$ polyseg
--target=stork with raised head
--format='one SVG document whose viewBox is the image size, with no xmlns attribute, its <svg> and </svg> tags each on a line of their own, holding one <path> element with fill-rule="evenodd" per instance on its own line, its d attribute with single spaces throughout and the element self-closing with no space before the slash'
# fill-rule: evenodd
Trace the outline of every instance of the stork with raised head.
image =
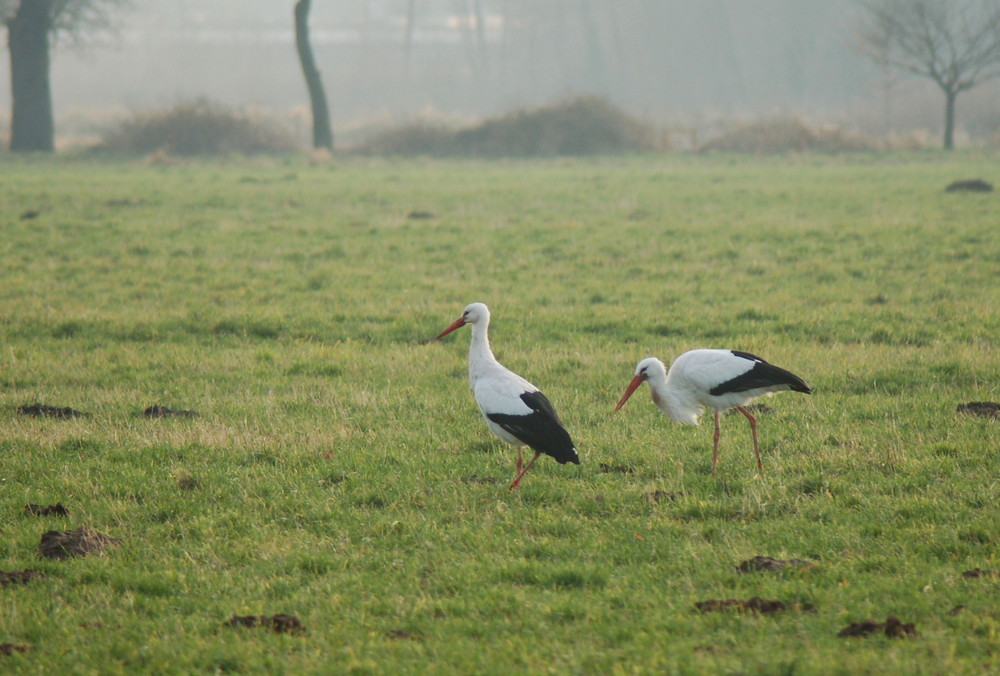
<svg viewBox="0 0 1000 676">
<path fill-rule="evenodd" d="M 713 409 L 715 426 L 711 474 L 716 472 L 720 434 L 720 413 L 734 407 L 746 417 L 750 424 L 758 469 L 763 472 L 758 442 L 756 417 L 743 405 L 757 397 L 787 390 L 811 394 L 812 390 L 801 378 L 748 352 L 720 349 L 696 349 L 684 353 L 675 359 L 668 372 L 660 359 L 652 357 L 641 360 L 636 367 L 635 374 L 615 409 L 619 410 L 642 383 L 648 382 L 654 404 L 674 422 L 697 425 L 699 417 L 706 407 Z"/>
<path fill-rule="evenodd" d="M 491 432 L 501 439 L 517 447 L 517 475 L 509 487 L 512 491 L 542 453 L 550 455 L 561 464 L 569 462 L 579 464 L 579 457 L 573 442 L 548 398 L 534 385 L 501 365 L 491 351 L 488 336 L 490 312 L 484 303 L 472 303 L 464 309 L 462 316 L 434 338 L 438 339 L 467 324 L 471 325 L 471 341 L 469 355 L 469 378 L 476 402 Z M 534 457 L 522 469 L 523 459 L 521 448 L 525 444 L 535 451 Z"/>
</svg>

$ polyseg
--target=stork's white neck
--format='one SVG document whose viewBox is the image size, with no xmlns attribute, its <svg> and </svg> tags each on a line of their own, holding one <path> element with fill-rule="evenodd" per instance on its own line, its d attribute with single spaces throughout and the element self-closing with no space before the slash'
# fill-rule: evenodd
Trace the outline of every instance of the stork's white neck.
<svg viewBox="0 0 1000 676">
<path fill-rule="evenodd" d="M 679 423 L 696 424 L 702 409 L 700 404 L 681 390 L 671 385 L 667 376 L 661 371 L 652 371 L 649 376 L 648 380 L 653 401 L 660 410 L 672 420 Z"/>
<path fill-rule="evenodd" d="M 481 320 L 471 325 L 471 339 L 469 355 L 469 378 L 472 383 L 492 367 L 500 365 L 491 350 L 488 335 L 488 320 Z"/>
</svg>

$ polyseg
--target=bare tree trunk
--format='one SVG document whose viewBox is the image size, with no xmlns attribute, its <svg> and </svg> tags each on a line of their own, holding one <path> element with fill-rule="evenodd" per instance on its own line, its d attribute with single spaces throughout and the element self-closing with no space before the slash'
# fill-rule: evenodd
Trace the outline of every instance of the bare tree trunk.
<svg viewBox="0 0 1000 676">
<path fill-rule="evenodd" d="M 596 93 L 605 96 L 609 94 L 609 82 L 605 60 L 600 38 L 600 23 L 595 14 L 590 0 L 581 0 L 580 7 L 580 16 L 586 41 L 587 53 L 587 60 L 590 82 L 588 83 Z"/>
<path fill-rule="evenodd" d="M 473 73 L 474 79 L 477 85 L 481 85 L 483 80 L 481 69 L 482 65 L 480 61 L 481 54 L 478 48 L 473 34 L 472 27 L 473 15 L 470 0 L 458 0 L 459 9 L 456 11 L 461 17 L 460 25 L 463 44 L 467 54 L 469 65 Z"/>
<path fill-rule="evenodd" d="M 946 105 L 945 114 L 943 146 L 945 150 L 952 150 L 954 146 L 955 106 L 957 97 L 957 93 L 950 90 L 945 90 Z"/>
<path fill-rule="evenodd" d="M 476 24 L 476 39 L 479 58 L 483 68 L 488 78 L 490 67 L 486 36 L 486 27 L 485 14 L 481 0 L 473 0 L 473 6 L 472 8 Z"/>
<path fill-rule="evenodd" d="M 333 151 L 333 136 L 331 128 L 326 97 L 319 71 L 316 66 L 309 39 L 308 24 L 308 18 L 311 7 L 311 0 L 297 0 L 294 10 L 296 41 L 296 46 L 310 97 L 313 122 L 313 147 L 318 148 L 324 148 Z"/>
<path fill-rule="evenodd" d="M 49 34 L 51 27 L 51 0 L 21 0 L 17 14 L 7 22 L 11 75 L 12 110 L 10 147 L 11 151 L 37 151 L 50 152 L 54 150 L 54 128 L 50 82 Z"/>
<path fill-rule="evenodd" d="M 415 4 L 415 0 L 408 0 L 407 13 L 405 32 L 405 54 L 408 65 L 412 52 L 413 39 L 416 15 Z"/>
</svg>

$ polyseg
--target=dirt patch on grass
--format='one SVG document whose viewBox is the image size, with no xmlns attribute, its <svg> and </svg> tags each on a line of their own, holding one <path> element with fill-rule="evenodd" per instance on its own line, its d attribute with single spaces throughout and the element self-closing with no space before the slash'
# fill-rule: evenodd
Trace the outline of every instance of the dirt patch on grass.
<svg viewBox="0 0 1000 676">
<path fill-rule="evenodd" d="M 733 610 L 740 612 L 750 612 L 764 614 L 785 610 L 786 606 L 782 601 L 763 599 L 759 597 L 753 597 L 747 600 L 733 599 L 712 599 L 698 602 L 694 604 L 696 610 L 703 613 Z"/>
<path fill-rule="evenodd" d="M 177 477 L 177 485 L 180 490 L 187 491 L 192 491 L 201 487 L 201 482 L 195 477 L 187 474 L 183 474 Z"/>
<path fill-rule="evenodd" d="M 991 418 L 995 419 L 1000 417 L 1000 403 L 984 401 L 985 402 L 971 402 L 959 404 L 956 409 L 956 412 L 965 414 Z"/>
<path fill-rule="evenodd" d="M 70 407 L 59 407 L 37 403 L 29 405 L 22 405 L 17 408 L 17 414 L 35 417 L 47 417 L 63 419 L 82 417 L 86 417 L 90 414 L 78 411 Z"/>
<path fill-rule="evenodd" d="M 19 645 L 8 643 L 0 644 L 0 655 L 6 656 L 10 656 L 16 653 L 26 653 L 31 649 L 27 646 Z"/>
<path fill-rule="evenodd" d="M 739 573 L 746 573 L 760 571 L 777 571 L 789 566 L 805 566 L 809 564 L 807 560 L 798 559 L 782 560 L 767 556 L 762 556 L 758 555 L 750 559 L 741 562 L 736 568 Z"/>
<path fill-rule="evenodd" d="M 63 559 L 73 556 L 85 556 L 93 552 L 99 552 L 110 546 L 120 544 L 120 539 L 103 534 L 89 528 L 84 528 L 68 531 L 50 531 L 43 534 L 38 548 L 40 556 L 48 558 Z"/>
<path fill-rule="evenodd" d="M 385 636 L 388 638 L 400 640 L 405 640 L 414 638 L 412 634 L 406 630 L 398 629 L 392 629 L 385 632 Z"/>
<path fill-rule="evenodd" d="M 962 577 L 969 578 L 994 577 L 998 575 L 997 571 L 980 569 L 979 567 L 962 572 Z"/>
<path fill-rule="evenodd" d="M 967 605 L 959 604 L 954 607 L 946 613 L 949 616 L 955 616 L 959 614 L 963 611 L 967 609 Z"/>
<path fill-rule="evenodd" d="M 686 495 L 685 491 L 674 492 L 659 490 L 644 493 L 644 497 L 648 502 L 655 503 L 666 501 L 676 501 L 678 498 Z"/>
<path fill-rule="evenodd" d="M 613 465 L 605 463 L 600 463 L 599 468 L 602 473 L 632 474 L 636 473 L 634 467 L 626 465 Z"/>
<path fill-rule="evenodd" d="M 892 638 L 900 638 L 915 637 L 917 633 L 914 623 L 903 623 L 895 616 L 887 616 L 885 623 L 878 623 L 872 620 L 864 620 L 860 622 L 853 622 L 838 633 L 838 637 L 866 637 L 878 632 L 883 632 L 885 636 Z"/>
<path fill-rule="evenodd" d="M 480 477 L 476 474 L 469 476 L 460 478 L 460 481 L 464 483 L 483 484 L 496 484 L 500 481 L 494 477 Z"/>
<path fill-rule="evenodd" d="M 26 515 L 35 516 L 68 516 L 69 513 L 66 507 L 59 503 L 47 506 L 43 506 L 36 504 L 30 503 L 23 506 L 23 511 Z"/>
<path fill-rule="evenodd" d="M 271 616 L 262 615 L 258 616 L 234 616 L 223 625 L 234 628 L 251 628 L 258 627 L 272 630 L 276 633 L 304 634 L 307 630 L 297 617 L 287 614 L 278 614 Z"/>
<path fill-rule="evenodd" d="M 991 192 L 993 189 L 993 185 L 983 179 L 977 178 L 975 179 L 964 179 L 954 181 L 945 188 L 945 192 Z"/>
<path fill-rule="evenodd" d="M 105 205 L 112 208 L 121 208 L 146 206 L 150 204 L 146 200 L 126 198 L 113 198 L 105 201 Z"/>
<path fill-rule="evenodd" d="M 148 418 L 184 417 L 189 418 L 195 417 L 199 414 L 194 410 L 172 409 L 166 406 L 160 405 L 154 405 L 144 409 L 141 417 Z"/>
<path fill-rule="evenodd" d="M 35 579 L 40 579 L 45 577 L 44 573 L 30 569 L 18 571 L 0 571 L 0 588 L 16 584 L 26 584 Z"/>
</svg>

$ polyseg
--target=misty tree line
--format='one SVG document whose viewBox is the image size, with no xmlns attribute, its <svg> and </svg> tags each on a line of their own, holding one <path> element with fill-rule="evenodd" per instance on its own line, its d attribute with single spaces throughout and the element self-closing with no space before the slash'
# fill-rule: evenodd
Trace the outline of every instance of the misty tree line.
<svg viewBox="0 0 1000 676">
<path fill-rule="evenodd" d="M 695 86 L 748 101 L 766 94 L 767 83 L 739 77 L 741 68 L 756 55 L 738 47 L 736 36 L 748 25 L 757 26 L 766 37 L 769 27 L 792 34 L 766 75 L 784 83 L 794 92 L 817 86 L 806 64 L 815 51 L 810 24 L 845 20 L 845 3 L 806 3 L 799 0 L 762 0 L 757 2 L 650 0 L 402 0 L 376 3 L 365 0 L 353 0 L 354 4 L 394 14 L 403 46 L 402 60 L 412 57 L 417 27 L 429 8 L 450 9 L 463 44 L 462 66 L 478 95 L 485 96 L 520 77 L 545 88 L 555 68 L 575 70 L 585 85 L 618 99 L 635 100 L 648 91 L 670 91 L 697 53 L 718 76 Z M 952 148 L 958 95 L 1000 75 L 1000 0 L 852 0 L 860 18 L 852 28 L 853 49 L 885 67 L 929 79 L 941 90 L 944 100 L 944 147 Z M 121 25 L 134 0 L 0 0 L 0 13 L 7 29 L 11 71 L 11 150 L 52 151 L 54 144 L 49 58 L 53 40 L 81 41 L 110 25 Z M 269 6 L 286 5 L 288 25 L 295 27 L 296 47 L 312 105 L 314 145 L 333 147 L 323 82 L 309 42 L 309 0 L 287 0 Z"/>
<path fill-rule="evenodd" d="M 91 32 L 104 30 L 129 0 L 0 0 L 0 14 L 7 29 L 8 45 L 10 61 L 12 104 L 10 149 L 17 151 L 53 151 L 54 127 L 49 73 L 51 41 L 61 35 L 72 40 Z"/>
</svg>

